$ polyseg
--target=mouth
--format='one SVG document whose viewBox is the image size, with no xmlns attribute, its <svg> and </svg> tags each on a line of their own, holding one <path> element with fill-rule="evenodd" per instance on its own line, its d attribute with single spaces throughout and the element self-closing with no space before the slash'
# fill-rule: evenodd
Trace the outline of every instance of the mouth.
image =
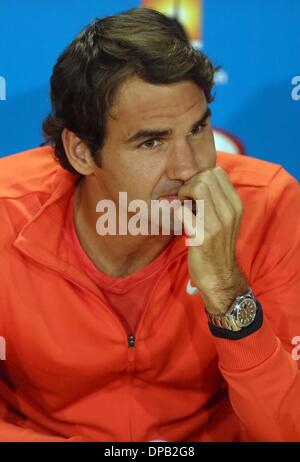
<svg viewBox="0 0 300 462">
<path fill-rule="evenodd" d="M 194 215 L 198 214 L 197 213 L 197 208 L 196 203 L 194 199 L 186 198 L 179 199 L 178 194 L 167 194 L 169 195 L 164 195 L 159 197 L 159 200 L 166 200 L 169 202 L 171 202 L 175 200 L 180 201 L 181 204 L 184 205 L 191 210 Z M 187 201 L 188 203 L 185 202 Z"/>
<path fill-rule="evenodd" d="M 178 189 L 176 190 L 172 190 L 163 194 L 160 196 L 159 195 L 159 199 L 168 199 L 168 201 L 171 197 L 171 200 L 178 199 L 178 191 L 179 193 Z"/>
<path fill-rule="evenodd" d="M 178 195 L 173 194 L 169 194 L 169 195 L 160 196 L 159 199 L 162 200 L 162 199 L 166 200 L 170 202 L 175 200 L 179 200 Z"/>
</svg>

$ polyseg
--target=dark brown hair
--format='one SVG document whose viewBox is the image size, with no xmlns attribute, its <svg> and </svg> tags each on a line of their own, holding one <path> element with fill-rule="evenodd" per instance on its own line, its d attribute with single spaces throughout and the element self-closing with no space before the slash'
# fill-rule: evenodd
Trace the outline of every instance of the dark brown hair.
<svg viewBox="0 0 300 462">
<path fill-rule="evenodd" d="M 135 8 L 126 12 L 101 19 L 96 19 L 75 37 L 71 44 L 60 55 L 53 69 L 50 94 L 52 106 L 52 111 L 42 123 L 46 143 L 54 145 L 55 155 L 63 167 L 76 174 L 67 157 L 63 145 L 61 135 L 64 128 L 69 129 L 85 143 L 98 166 L 102 165 L 100 152 L 105 140 L 105 129 L 108 112 L 113 103 L 114 96 L 121 83 L 131 76 L 135 75 L 147 82 L 154 84 L 167 84 L 192 79 L 203 91 L 209 104 L 213 99 L 211 92 L 213 85 L 214 72 L 219 68 L 214 68 L 207 57 L 193 48 L 187 39 L 174 24 L 173 20 L 154 10 L 145 8 Z"/>
</svg>

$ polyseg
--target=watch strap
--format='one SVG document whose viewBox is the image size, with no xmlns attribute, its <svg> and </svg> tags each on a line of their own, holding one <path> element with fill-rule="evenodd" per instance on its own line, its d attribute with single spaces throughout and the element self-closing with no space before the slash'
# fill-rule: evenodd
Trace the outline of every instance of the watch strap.
<svg viewBox="0 0 300 462">
<path fill-rule="evenodd" d="M 260 303 L 256 298 L 257 306 L 257 311 L 256 316 L 253 322 L 249 326 L 245 327 L 238 331 L 228 330 L 221 327 L 218 327 L 213 324 L 209 322 L 208 323 L 209 328 L 213 336 L 220 338 L 228 339 L 233 340 L 238 340 L 248 336 L 252 334 L 260 329 L 263 323 L 263 311 Z"/>
</svg>

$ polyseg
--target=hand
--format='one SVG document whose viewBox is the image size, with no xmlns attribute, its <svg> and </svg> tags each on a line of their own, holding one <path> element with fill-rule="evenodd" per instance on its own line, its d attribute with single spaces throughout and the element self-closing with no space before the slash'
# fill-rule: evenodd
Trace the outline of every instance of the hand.
<svg viewBox="0 0 300 462">
<path fill-rule="evenodd" d="M 200 245 L 190 246 L 188 252 L 188 266 L 192 282 L 199 290 L 207 310 L 213 313 L 226 313 L 234 299 L 248 290 L 248 285 L 236 261 L 236 242 L 243 213 L 243 205 L 239 196 L 224 170 L 218 166 L 195 175 L 180 188 L 178 195 L 180 200 L 189 199 L 198 200 L 204 200 L 204 242 Z M 190 237 L 192 233 L 191 222 L 194 229 L 197 224 L 196 217 L 188 207 L 181 207 L 185 209 L 182 219 L 185 231 Z"/>
</svg>

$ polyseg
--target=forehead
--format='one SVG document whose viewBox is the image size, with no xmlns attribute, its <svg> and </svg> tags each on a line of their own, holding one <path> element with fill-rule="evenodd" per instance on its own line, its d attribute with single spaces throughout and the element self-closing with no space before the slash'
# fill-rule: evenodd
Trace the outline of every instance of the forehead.
<svg viewBox="0 0 300 462">
<path fill-rule="evenodd" d="M 170 84 L 154 85 L 137 78 L 133 77 L 123 83 L 119 88 L 116 94 L 114 103 L 110 112 L 112 117 L 109 117 L 108 124 L 118 123 L 119 129 L 124 129 L 128 133 L 139 128 L 144 127 L 146 122 L 148 128 L 172 122 L 172 125 L 181 124 L 183 121 L 196 120 L 206 107 L 206 101 L 203 91 L 192 81 L 186 81 Z"/>
</svg>

